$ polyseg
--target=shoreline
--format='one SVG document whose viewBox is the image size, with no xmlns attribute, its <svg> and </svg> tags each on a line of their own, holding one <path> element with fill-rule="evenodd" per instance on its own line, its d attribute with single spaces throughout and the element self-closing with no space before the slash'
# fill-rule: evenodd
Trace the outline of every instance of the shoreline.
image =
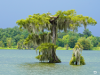
<svg viewBox="0 0 100 75">
<path fill-rule="evenodd" d="M 5 50 L 3 49 L 7 50 L 5 49 L 10 50 L 27 50 L 29 49 L 23 49 L 25 48 L 21 49 L 13 48 L 9 48 L 3 47 L 5 48 L 0 47 L 0 51 L 1 49 Z M 66 50 L 66 48 L 64 47 L 59 47 L 55 50 Z M 100 48 L 100 47 L 94 47 L 90 50 L 98 50 L 99 52 Z M 72 50 L 74 49 L 69 47 L 68 50 Z M 32 47 L 31 49 L 28 50 L 34 50 Z"/>
</svg>

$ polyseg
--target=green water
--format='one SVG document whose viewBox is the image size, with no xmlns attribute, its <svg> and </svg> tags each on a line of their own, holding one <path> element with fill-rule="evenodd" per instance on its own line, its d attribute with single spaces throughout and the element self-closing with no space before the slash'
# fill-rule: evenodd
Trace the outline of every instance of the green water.
<svg viewBox="0 0 100 75">
<path fill-rule="evenodd" d="M 77 66 L 69 65 L 69 61 L 70 61 L 72 55 L 72 51 L 64 50 L 60 51 L 62 50 L 57 50 L 57 54 L 60 59 L 61 59 L 62 63 L 41 63 L 34 57 L 38 55 L 34 50 L 0 50 L 0 75 L 94 75 L 100 75 L 100 51 L 83 51 L 82 56 L 84 57 L 86 64 L 87 65 Z M 95 74 L 94 73 L 94 71 L 97 71 L 97 73 Z"/>
</svg>

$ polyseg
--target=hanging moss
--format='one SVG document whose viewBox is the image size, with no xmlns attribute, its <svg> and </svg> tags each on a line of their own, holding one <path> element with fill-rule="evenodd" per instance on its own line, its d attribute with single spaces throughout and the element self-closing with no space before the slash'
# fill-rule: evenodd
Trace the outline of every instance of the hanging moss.
<svg viewBox="0 0 100 75">
<path fill-rule="evenodd" d="M 69 64 L 72 65 L 76 65 L 75 62 L 76 64 L 76 59 L 74 55 L 75 54 L 73 54 Z M 83 57 L 83 56 L 80 55 L 80 65 L 85 65 L 85 61 Z"/>
<path fill-rule="evenodd" d="M 35 34 L 34 33 L 30 34 L 29 35 L 25 40 L 24 43 L 25 45 L 28 44 L 28 43 L 30 40 L 34 42 L 34 44 L 39 46 L 41 43 L 46 43 L 50 42 L 51 38 L 51 36 L 50 38 L 51 34 L 46 32 L 42 32 L 44 33 L 39 33 L 39 35 Z"/>
<path fill-rule="evenodd" d="M 53 47 L 55 51 L 56 49 L 58 46 L 57 46 L 52 43 L 43 43 L 39 46 L 38 46 L 36 50 L 39 50 L 39 55 L 35 57 L 39 60 L 42 61 L 52 61 L 53 60 L 52 57 L 52 49 Z M 60 59 L 59 60 L 60 62 Z M 56 62 L 56 61 L 55 60 L 55 62 Z"/>
<path fill-rule="evenodd" d="M 78 41 L 75 45 L 73 52 L 72 57 L 69 64 L 72 65 L 78 65 L 76 64 L 80 63 L 80 65 L 85 65 L 85 62 L 83 56 L 81 56 L 80 52 L 80 50 L 82 54 L 82 51 L 83 47 L 82 46 Z"/>
<path fill-rule="evenodd" d="M 80 64 L 83 65 L 85 65 L 85 61 L 82 55 L 80 59 Z"/>
</svg>

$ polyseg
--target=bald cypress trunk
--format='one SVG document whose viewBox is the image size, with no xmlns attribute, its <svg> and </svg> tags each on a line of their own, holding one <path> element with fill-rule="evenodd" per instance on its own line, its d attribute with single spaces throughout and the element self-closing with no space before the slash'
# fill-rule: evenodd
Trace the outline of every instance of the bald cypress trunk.
<svg viewBox="0 0 100 75">
<path fill-rule="evenodd" d="M 53 63 L 60 63 L 61 62 L 58 58 L 56 54 L 56 51 L 53 46 L 52 51 L 52 55 L 50 56 L 52 56 L 50 61 L 48 62 Z M 53 30 L 52 35 L 52 44 L 53 42 L 56 46 L 56 25 L 53 25 L 52 28 L 52 32 Z"/>
<path fill-rule="evenodd" d="M 56 32 L 57 34 L 56 29 L 57 24 L 56 19 L 60 16 L 58 15 L 57 17 L 53 17 L 54 19 L 53 20 L 49 20 L 52 25 L 51 33 L 52 35 L 52 44 L 53 42 L 56 46 Z M 60 63 L 61 62 L 58 58 L 56 54 L 56 51 L 53 46 L 52 51 L 51 59 L 48 61 L 51 63 Z"/>
<path fill-rule="evenodd" d="M 56 25 L 53 25 L 52 27 L 53 33 L 52 37 L 53 35 L 52 42 L 53 43 L 56 45 Z"/>
<path fill-rule="evenodd" d="M 76 63 L 75 65 L 77 65 L 77 60 Z"/>
</svg>

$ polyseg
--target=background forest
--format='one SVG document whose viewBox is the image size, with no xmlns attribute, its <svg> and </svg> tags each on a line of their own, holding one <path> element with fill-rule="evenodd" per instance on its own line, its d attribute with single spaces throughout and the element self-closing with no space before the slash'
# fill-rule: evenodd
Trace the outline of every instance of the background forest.
<svg viewBox="0 0 100 75">
<path fill-rule="evenodd" d="M 82 34 L 80 33 L 74 32 L 70 30 L 66 31 L 68 32 L 59 31 L 58 33 L 58 37 L 56 43 L 57 46 L 58 44 L 58 49 L 56 50 L 72 50 L 72 48 L 74 48 L 76 42 L 80 42 L 82 44 L 83 48 L 83 50 L 100 50 L 100 37 L 96 37 L 92 35 L 91 31 L 88 30 L 90 29 L 85 29 Z M 24 31 L 20 31 L 19 27 L 17 26 L 16 26 L 12 28 L 8 28 L 4 29 L 0 28 L 0 49 L 7 49 L 5 48 L 9 49 L 7 48 L 12 49 L 10 48 L 15 49 L 36 49 L 37 47 L 37 45 L 35 45 L 30 41 L 31 42 L 26 45 L 23 44 L 23 43 L 27 37 L 30 33 L 25 29 L 22 30 Z M 46 30 L 45 32 L 47 32 Z"/>
</svg>

